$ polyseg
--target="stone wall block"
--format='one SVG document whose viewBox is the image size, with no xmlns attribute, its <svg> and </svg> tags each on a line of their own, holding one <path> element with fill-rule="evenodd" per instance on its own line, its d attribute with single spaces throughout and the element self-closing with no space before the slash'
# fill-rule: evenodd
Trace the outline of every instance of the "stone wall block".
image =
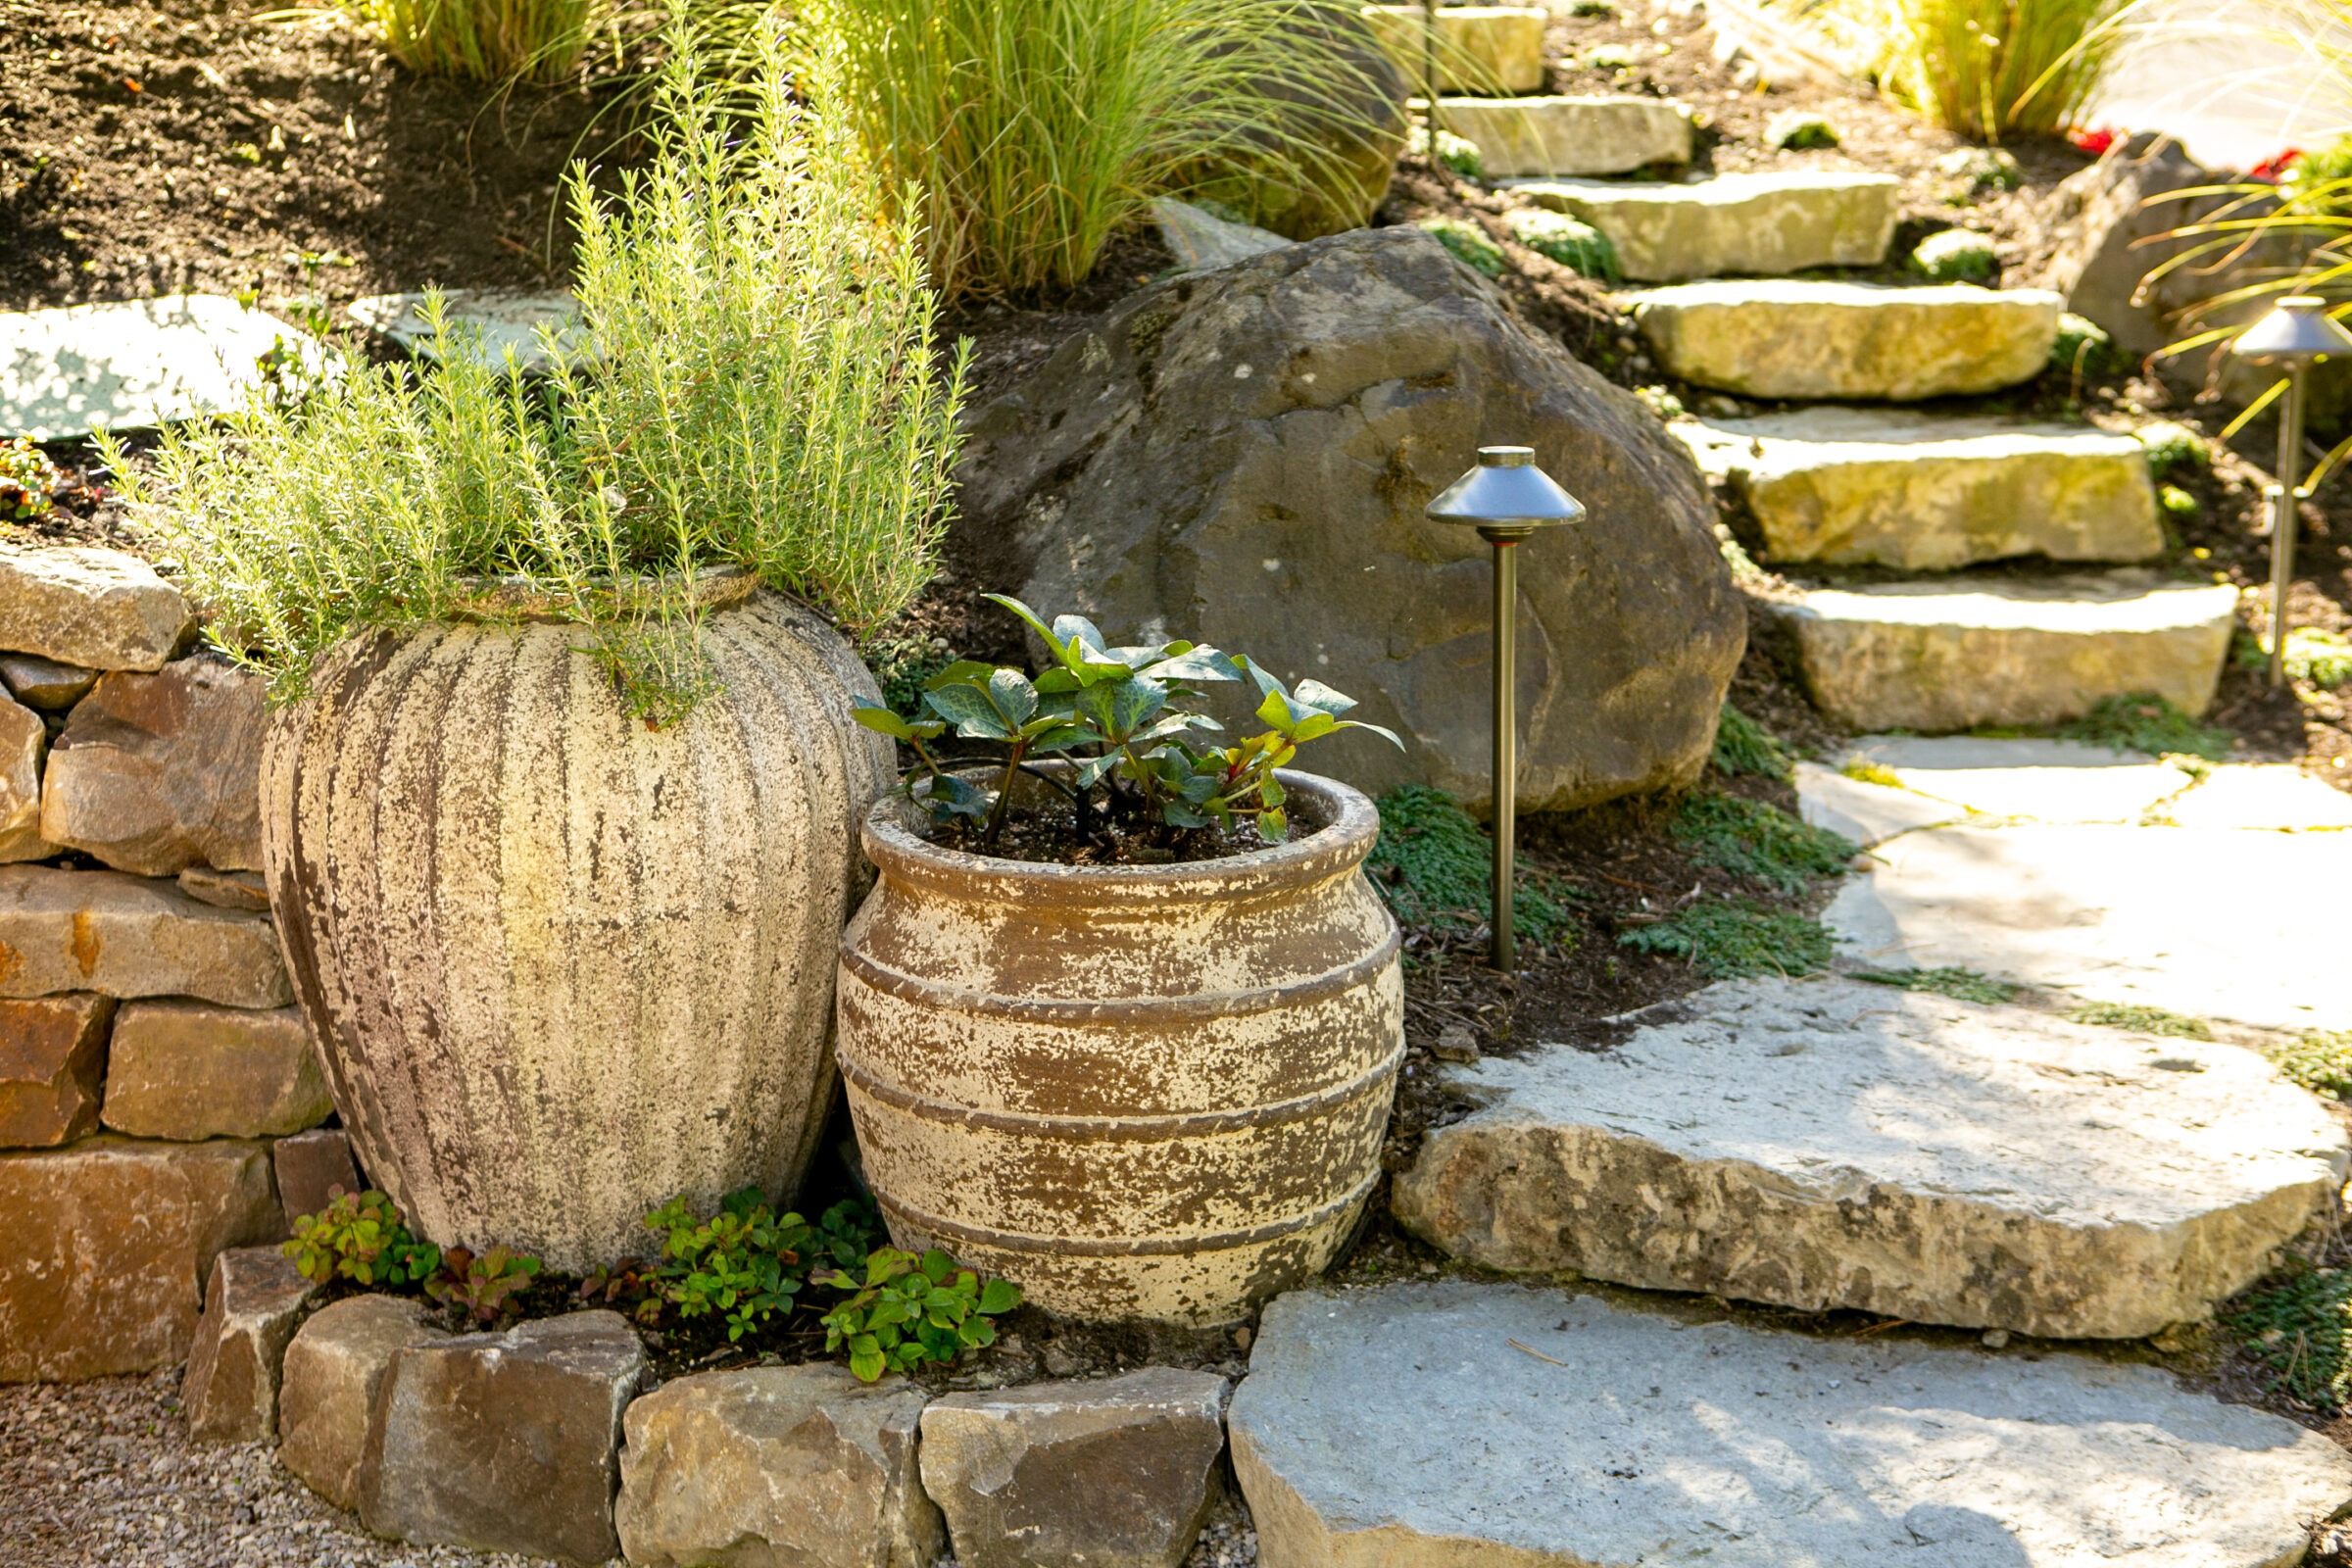
<svg viewBox="0 0 2352 1568">
<path fill-rule="evenodd" d="M 0 643 L 9 652 L 34 654 L 56 662 L 101 669 L 156 670 L 171 658 L 194 623 L 179 590 L 163 581 L 145 562 L 122 552 L 98 548 L 28 548 L 0 545 Z"/>
<path fill-rule="evenodd" d="M 337 1187 L 349 1194 L 365 1190 L 344 1130 L 321 1128 L 275 1139 L 270 1149 L 279 1200 L 290 1228 L 293 1218 L 318 1213 L 326 1206 Z"/>
<path fill-rule="evenodd" d="M 0 866 L 0 998 L 94 991 L 121 998 L 182 996 L 238 1008 L 283 1007 L 293 1001 L 274 928 L 267 915 L 221 908 L 190 898 L 172 884 L 110 871 L 70 870 L 49 866 Z"/>
<path fill-rule="evenodd" d="M 328 1087 L 300 1008 L 243 1009 L 179 999 L 124 1003 L 115 1022 L 103 1112 L 107 1127 L 138 1137 L 197 1140 L 219 1136 L 251 1137 L 287 1135 L 317 1126 L 334 1110 Z"/>
<path fill-rule="evenodd" d="M 116 1011 L 115 1000 L 87 992 L 57 997 L 0 1002 L 0 1148 L 45 1148 L 70 1143 L 97 1129 L 108 1029 Z"/>
<path fill-rule="evenodd" d="M 345 1509 L 357 1508 L 358 1477 L 377 1392 L 395 1350 L 448 1339 L 449 1335 L 425 1322 L 426 1307 L 418 1300 L 382 1295 L 363 1295 L 332 1302 L 306 1319 L 285 1349 L 277 1402 L 278 1458 L 323 1499 Z"/>
<path fill-rule="evenodd" d="M 265 717 L 262 680 L 214 657 L 197 656 L 173 662 L 155 673 L 116 672 L 104 676 L 76 706 L 51 753 L 43 789 L 40 833 L 50 841 L 83 851 L 119 869 L 149 876 L 171 876 L 198 862 L 225 871 L 260 868 L 259 767 Z"/>
<path fill-rule="evenodd" d="M 224 1249 L 269 1241 L 282 1233 L 265 1144 L 237 1141 L 162 1145 L 102 1136 L 60 1150 L 0 1153 L 0 1382 L 80 1380 L 170 1365 L 187 1355 L 213 1261 Z"/>
<path fill-rule="evenodd" d="M 618 1313 L 599 1309 L 526 1323 L 505 1333 L 469 1335 L 393 1351 L 372 1414 L 358 1477 L 357 1502 L 364 1524 L 378 1534 L 415 1543 L 557 1557 L 573 1563 L 602 1564 L 619 1551 L 612 1509 L 623 1413 L 648 1372 L 637 1335 Z"/>
<path fill-rule="evenodd" d="M 58 847 L 42 838 L 40 830 L 40 783 L 47 747 L 46 729 L 38 712 L 0 695 L 0 862 L 43 859 L 58 853 Z"/>
<path fill-rule="evenodd" d="M 316 1288 L 277 1246 L 230 1249 L 216 1256 L 182 1384 L 182 1404 L 194 1439 L 235 1443 L 275 1442 L 282 1360 L 303 1307 Z"/>
<path fill-rule="evenodd" d="M 682 1568 L 689 1564 L 725 1564 L 735 1568 L 807 1563 L 832 1568 L 928 1568 L 944 1549 L 943 1522 L 916 1474 L 917 1422 L 928 1396 L 903 1379 L 868 1387 L 838 1365 L 819 1363 L 712 1373 L 678 1379 L 634 1401 L 627 1410 L 616 1527 L 624 1554 L 640 1568 Z"/>
<path fill-rule="evenodd" d="M 923 1486 L 942 1510 L 961 1568 L 1176 1568 L 1185 1561 L 1211 1505 L 1224 1438 L 1221 1416 L 1225 1380 L 1210 1373 L 1150 1368 L 1112 1379 L 1040 1384 L 989 1393 L 956 1394 L 930 1403 L 921 1417 Z"/>
<path fill-rule="evenodd" d="M 18 702 L 34 709 L 48 711 L 65 710 L 86 694 L 97 679 L 100 671 L 25 654 L 0 654 L 0 683 Z"/>
</svg>

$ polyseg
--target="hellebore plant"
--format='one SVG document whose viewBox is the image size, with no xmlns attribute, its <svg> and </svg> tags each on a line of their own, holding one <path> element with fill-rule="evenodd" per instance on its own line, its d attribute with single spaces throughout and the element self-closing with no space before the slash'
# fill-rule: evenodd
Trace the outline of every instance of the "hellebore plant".
<svg viewBox="0 0 2352 1568">
<path fill-rule="evenodd" d="M 1289 834 L 1284 790 L 1276 775 L 1303 743 L 1346 729 L 1365 729 L 1402 747 L 1393 731 L 1341 716 L 1355 701 L 1311 678 L 1291 689 L 1246 657 L 1188 642 L 1110 647 L 1094 623 L 1077 615 L 1058 615 L 1050 626 L 1016 599 L 989 595 L 1042 637 L 1055 664 L 1033 679 L 1020 668 L 960 660 L 926 682 L 922 717 L 910 720 L 878 704 L 856 709 L 858 721 L 911 747 L 918 764 L 903 786 L 939 827 L 978 833 L 981 853 L 993 853 L 1002 835 L 1018 774 L 1040 778 L 1069 801 L 1081 842 L 1102 844 L 1112 828 L 1142 833 L 1159 847 L 1187 832 L 1252 822 L 1262 840 L 1279 844 Z M 1200 739 L 1224 727 L 1198 708 L 1198 683 L 1253 681 L 1262 696 L 1253 716 L 1268 728 L 1223 747 Z M 938 757 L 931 745 L 952 729 L 956 738 L 998 748 L 998 781 L 993 789 L 974 784 Z M 1033 764 L 1050 756 L 1070 764 L 1057 776 Z"/>
</svg>

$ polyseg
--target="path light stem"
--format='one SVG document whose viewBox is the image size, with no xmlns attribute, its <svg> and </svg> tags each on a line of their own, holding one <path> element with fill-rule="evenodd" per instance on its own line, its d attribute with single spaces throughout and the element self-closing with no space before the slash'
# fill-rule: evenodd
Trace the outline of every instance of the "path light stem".
<svg viewBox="0 0 2352 1568">
<path fill-rule="evenodd" d="M 1426 154 L 1434 172 L 1443 172 L 1438 157 L 1439 114 L 1438 103 L 1439 80 L 1438 66 L 1439 16 L 1438 0 L 1424 0 L 1424 39 L 1423 60 L 1424 72 Z"/>
<path fill-rule="evenodd" d="M 2231 344 L 2231 354 L 2254 365 L 2277 366 L 2285 373 L 2279 413 L 2279 445 L 2275 484 L 2267 492 L 2274 506 L 2271 547 L 2271 637 L 2269 674 L 2274 689 L 2285 685 L 2285 643 L 2299 503 L 2306 496 L 2299 484 L 2309 368 L 2333 357 L 2352 354 L 2352 337 L 2330 316 L 2325 298 L 2299 295 L 2283 298 Z"/>
</svg>

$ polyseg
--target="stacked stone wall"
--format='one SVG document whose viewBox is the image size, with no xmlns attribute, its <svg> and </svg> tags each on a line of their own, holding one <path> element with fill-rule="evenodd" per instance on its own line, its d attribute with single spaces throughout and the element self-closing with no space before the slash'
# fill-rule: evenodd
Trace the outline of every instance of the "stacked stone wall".
<svg viewBox="0 0 2352 1568">
<path fill-rule="evenodd" d="M 295 1006 L 259 874 L 258 764 L 265 719 L 261 681 L 196 644 L 196 620 L 180 592 L 136 557 L 105 549 L 0 548 L 0 1381 L 66 1380 L 151 1369 L 186 1356 L 215 1256 L 225 1249 L 282 1238 L 290 1215 L 320 1207 L 331 1185 L 357 1182 L 305 1023 Z"/>
</svg>

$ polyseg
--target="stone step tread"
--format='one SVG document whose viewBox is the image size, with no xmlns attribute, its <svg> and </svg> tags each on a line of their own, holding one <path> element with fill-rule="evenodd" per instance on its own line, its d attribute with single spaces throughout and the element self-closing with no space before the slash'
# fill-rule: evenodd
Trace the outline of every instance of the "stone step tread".
<svg viewBox="0 0 2352 1568">
<path fill-rule="evenodd" d="M 117 430 L 135 430 L 219 414 L 239 407 L 262 382 L 255 361 L 283 342 L 316 370 L 324 368 L 323 346 L 295 326 L 227 297 L 194 294 L 0 314 L 0 439 L 25 435 L 42 442 L 85 436 L 94 424 Z"/>
<path fill-rule="evenodd" d="M 2081 715 L 2105 698 L 2154 693 L 2192 716 L 2208 707 L 2230 642 L 2237 595 L 2230 585 L 2178 584 L 2147 568 L 2042 578 L 1928 580 L 1807 590 L 1778 608 L 1797 641 L 1800 665 L 1815 702 L 1834 721 L 1859 731 L 1947 732 L 1984 726 L 2051 723 Z"/>
<path fill-rule="evenodd" d="M 1727 481 L 1744 500 L 1764 535 L 1766 560 L 1939 570 L 2011 556 L 2039 555 L 2062 561 L 2111 563 L 2144 561 L 2161 552 L 2162 540 L 2144 448 L 2132 436 L 2081 425 L 1847 407 L 1822 407 L 1757 418 L 1676 421 L 1671 427 L 1709 475 Z"/>
<path fill-rule="evenodd" d="M 1826 1338 L 1621 1306 L 1559 1290 L 1449 1281 L 1281 1297 L 1267 1310 L 1229 1416 L 1235 1471 L 1251 1508 L 1266 1568 L 1332 1568 L 1374 1562 L 1514 1568 L 1537 1562 L 1707 1564 L 1712 1568 L 1868 1568 L 1898 1561 L 1985 1568 L 2058 1568 L 2127 1559 L 2135 1568 L 2260 1568 L 2300 1559 L 2311 1524 L 2352 1496 L 2352 1455 L 2279 1417 L 2189 1391 L 2158 1368 L 2021 1348 L 1999 1355 L 1892 1336 Z"/>
<path fill-rule="evenodd" d="M 1479 145 L 1483 176 L 1492 181 L 1523 176 L 1554 177 L 1626 173 L 1652 166 L 1688 164 L 1692 156 L 1694 131 L 1690 108 L 1679 101 L 1630 95 L 1540 95 L 1521 97 L 1442 96 L 1439 106 L 1442 127 Z M 1416 114 L 1426 112 L 1426 99 L 1413 98 L 1408 106 Z"/>
<path fill-rule="evenodd" d="M 1550 21 L 1549 13 L 1541 7 L 1497 5 L 1447 5 L 1437 11 L 1439 92 L 1526 93 L 1539 89 L 1544 82 L 1544 34 Z M 1418 86 L 1424 79 L 1425 11 L 1418 5 L 1366 5 L 1361 16 L 1406 80 Z"/>
<path fill-rule="evenodd" d="M 1781 278 L 1695 281 L 1635 292 L 1626 299 L 1645 339 L 1669 372 L 1697 384 L 1756 398 L 1904 402 L 1994 392 L 2031 379 L 2045 369 L 2058 330 L 2064 300 L 2046 289 L 1987 289 L 1965 283 L 1893 285 Z"/>
<path fill-rule="evenodd" d="M 1430 1136 L 1394 1196 L 1406 1228 L 1469 1262 L 1513 1272 L 1569 1271 L 1629 1286 L 1718 1295 L 1808 1310 L 1859 1309 L 1913 1321 L 2068 1338 L 2135 1339 L 2198 1318 L 2260 1276 L 2273 1250 L 2293 1237 L 2344 1181 L 2352 1146 L 2321 1105 L 2251 1051 L 2208 1041 L 2174 1041 L 1841 978 L 1720 983 L 1685 1001 L 1674 1019 L 1642 1023 L 1605 1054 L 1562 1044 L 1443 1071 L 1444 1089 L 1479 1108 Z"/>
<path fill-rule="evenodd" d="M 1819 268 L 1879 266 L 1886 258 L 1898 214 L 1900 182 L 1890 175 L 1835 171 L 1722 173 L 1680 182 L 1610 181 L 1569 178 L 1502 180 L 1500 185 L 1526 202 L 1577 217 L 1600 229 L 1616 246 L 1624 275 L 1638 281 L 1665 282 L 1744 274 L 1783 274 Z"/>
</svg>

